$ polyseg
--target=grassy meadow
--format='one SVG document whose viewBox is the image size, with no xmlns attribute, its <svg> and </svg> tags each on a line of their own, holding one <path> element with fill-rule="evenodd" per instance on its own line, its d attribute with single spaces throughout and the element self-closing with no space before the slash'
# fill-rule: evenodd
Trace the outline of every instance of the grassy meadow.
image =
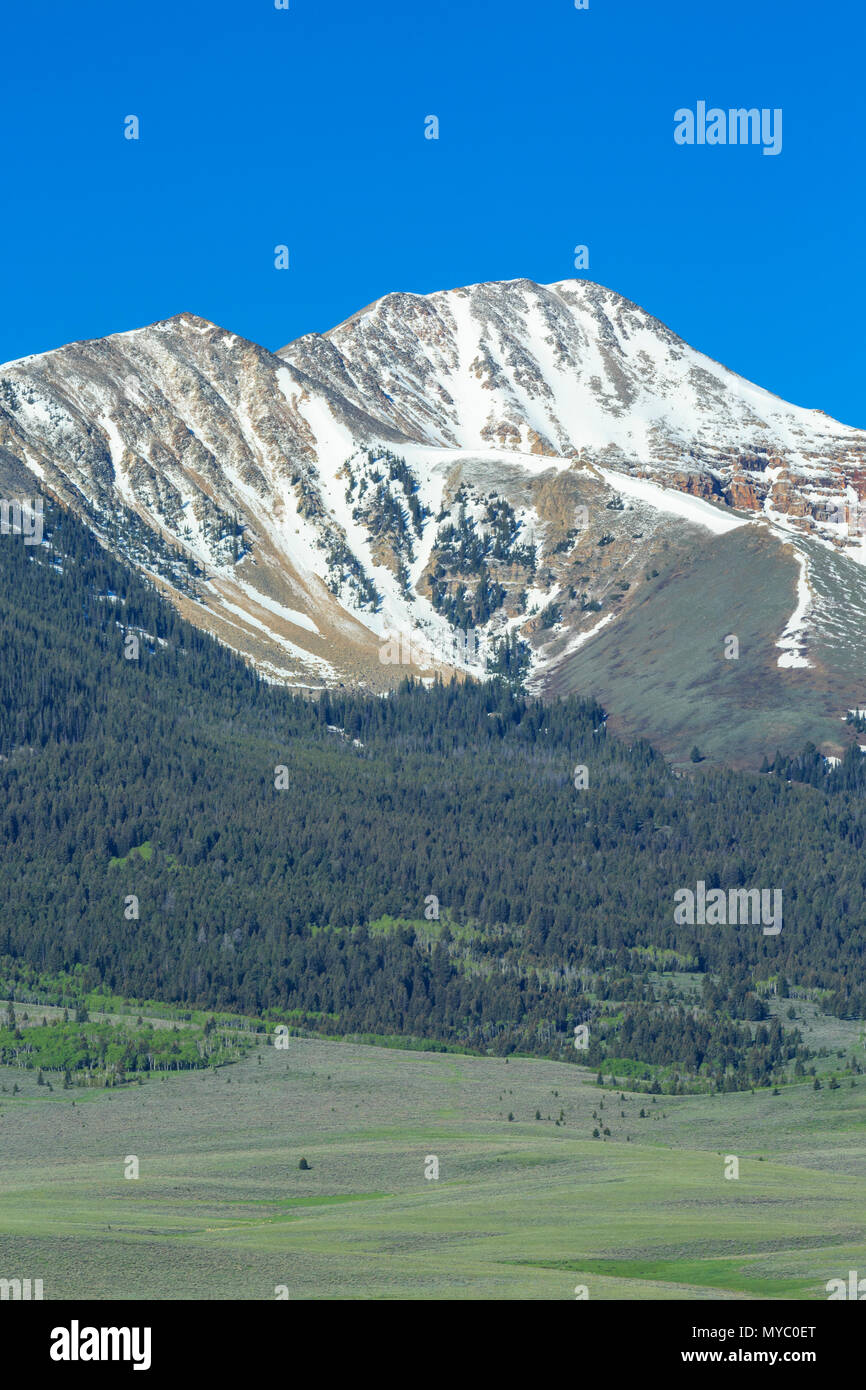
<svg viewBox="0 0 866 1390">
<path fill-rule="evenodd" d="M 815 1092 L 812 1079 L 780 1090 L 699 1096 L 648 1096 L 597 1085 L 595 1073 L 565 1063 L 412 1051 L 293 1037 L 284 1051 L 261 1039 L 234 1065 L 160 1075 L 104 1090 L 39 1086 L 33 1070 L 0 1068 L 0 1277 L 43 1279 L 45 1298 L 274 1299 L 281 1287 L 290 1299 L 573 1299 L 582 1285 L 591 1299 L 826 1299 L 826 1280 L 866 1266 L 866 1075 Z M 836 1025 L 832 1041 L 862 1048 L 857 1025 Z M 724 1178 L 727 1154 L 739 1159 L 739 1179 Z M 429 1156 L 439 1158 L 439 1179 L 424 1178 Z M 123 1176 L 129 1156 L 139 1159 L 138 1179 Z"/>
</svg>

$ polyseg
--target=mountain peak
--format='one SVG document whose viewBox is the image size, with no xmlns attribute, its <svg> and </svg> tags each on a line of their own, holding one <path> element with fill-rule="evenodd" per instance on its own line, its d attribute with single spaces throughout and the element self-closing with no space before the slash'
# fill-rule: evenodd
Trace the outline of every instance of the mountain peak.
<svg viewBox="0 0 866 1390">
<path fill-rule="evenodd" d="M 754 568 L 753 594 L 766 585 L 775 606 L 765 616 L 771 672 L 780 654 L 771 647 L 784 628 L 785 668 L 809 666 L 801 639 L 797 579 L 805 551 L 770 558 L 769 533 L 795 545 L 818 543 L 847 566 L 866 555 L 851 520 L 866 497 L 866 434 L 787 403 L 703 355 L 633 302 L 598 283 L 576 277 L 546 285 L 521 277 L 420 294 L 395 290 L 324 334 L 308 334 L 275 354 L 188 310 L 129 333 L 74 344 L 3 368 L 0 384 L 0 466 L 12 462 L 83 515 L 103 541 L 168 589 L 184 614 L 248 656 L 270 678 L 305 684 L 347 681 L 381 689 L 398 682 L 405 666 L 430 670 L 430 649 L 447 650 L 455 631 L 522 637 L 537 689 L 555 690 L 596 653 L 616 647 L 648 603 L 669 632 L 663 585 L 647 588 L 674 561 L 695 577 L 707 534 L 733 575 Z M 392 632 L 412 635 L 410 655 L 384 661 L 381 642 Z M 696 577 L 682 613 L 693 611 L 706 581 Z M 721 584 L 711 565 L 700 575 Z"/>
<path fill-rule="evenodd" d="M 187 334 L 191 332 L 200 334 L 211 333 L 228 337 L 235 337 L 229 330 L 208 319 L 187 310 L 183 310 L 164 319 L 156 321 L 142 328 L 132 331 L 140 333 L 172 331 Z M 129 336 L 124 334 L 118 334 L 111 337 L 118 337 Z"/>
<path fill-rule="evenodd" d="M 737 440 L 737 449 L 754 454 L 782 430 L 778 445 L 803 457 L 819 452 L 826 433 L 858 433 L 772 396 L 696 350 L 633 301 L 591 280 L 569 279 L 546 285 L 521 278 L 475 284 L 427 294 L 396 291 L 383 296 L 323 335 L 309 335 L 281 349 L 279 356 L 331 387 L 408 438 L 440 446 L 501 449 L 563 457 L 582 449 L 639 465 L 665 466 L 685 460 L 711 467 L 719 460 L 718 440 Z"/>
</svg>

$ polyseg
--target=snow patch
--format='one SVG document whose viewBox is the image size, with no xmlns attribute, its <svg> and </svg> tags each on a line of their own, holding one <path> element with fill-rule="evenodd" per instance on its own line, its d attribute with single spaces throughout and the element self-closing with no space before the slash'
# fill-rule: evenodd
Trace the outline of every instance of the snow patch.
<svg viewBox="0 0 866 1390">
<path fill-rule="evenodd" d="M 744 519 L 727 515 L 718 508 L 700 498 L 639 478 L 602 468 L 595 469 L 614 491 L 646 503 L 657 510 L 668 512 L 705 527 L 715 534 L 724 534 L 748 523 Z"/>
<path fill-rule="evenodd" d="M 799 551 L 794 551 L 799 567 L 797 590 L 798 599 L 797 606 L 776 645 L 782 651 L 782 655 L 778 658 L 777 665 L 782 668 L 806 668 L 812 665 L 805 656 L 806 631 L 806 619 L 812 605 L 812 596 L 808 581 L 808 563 L 805 556 Z"/>
</svg>

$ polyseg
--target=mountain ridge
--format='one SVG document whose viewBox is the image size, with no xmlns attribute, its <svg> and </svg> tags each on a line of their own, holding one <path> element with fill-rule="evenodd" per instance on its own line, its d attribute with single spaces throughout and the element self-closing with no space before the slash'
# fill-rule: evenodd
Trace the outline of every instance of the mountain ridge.
<svg viewBox="0 0 866 1390">
<path fill-rule="evenodd" d="M 772 568 L 773 580 L 753 576 L 754 603 L 771 587 L 776 597 L 765 624 L 764 664 L 810 671 L 825 739 L 839 699 L 859 700 L 844 633 L 815 662 L 808 647 L 833 632 L 809 586 L 816 565 L 860 605 L 866 550 L 860 521 L 866 500 L 866 434 L 820 412 L 789 404 L 696 350 L 632 301 L 592 281 L 566 280 L 546 286 L 520 278 L 419 295 L 397 291 L 373 302 L 324 334 L 306 334 L 275 352 L 186 310 L 146 327 L 68 345 L 0 366 L 0 456 L 76 511 L 105 544 L 144 572 L 186 616 L 247 657 L 266 678 L 303 686 L 350 684 L 384 691 L 407 673 L 485 672 L 483 662 L 466 650 L 469 631 L 488 644 L 519 643 L 533 690 L 559 690 L 576 649 L 587 695 L 618 701 L 609 668 L 598 684 L 586 657 L 609 639 L 674 553 L 697 555 L 708 531 L 721 555 L 732 543 L 725 535 L 741 525 L 764 527 L 774 544 L 744 551 Z M 402 636 L 402 658 L 388 654 L 394 633 Z"/>
</svg>

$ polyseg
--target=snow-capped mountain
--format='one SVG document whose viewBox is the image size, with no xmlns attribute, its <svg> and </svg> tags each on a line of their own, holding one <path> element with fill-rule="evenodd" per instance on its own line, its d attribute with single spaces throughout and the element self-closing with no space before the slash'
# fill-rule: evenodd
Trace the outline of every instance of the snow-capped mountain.
<svg viewBox="0 0 866 1390">
<path fill-rule="evenodd" d="M 413 441 L 461 449 L 503 449 L 562 458 L 580 451 L 639 472 L 653 466 L 707 475 L 707 491 L 728 472 L 767 473 L 774 482 L 784 469 L 812 469 L 817 462 L 853 471 L 866 466 L 866 435 L 832 421 L 820 412 L 791 406 L 699 353 L 635 304 L 594 283 L 572 280 L 544 286 L 526 280 L 478 285 L 430 295 L 390 294 L 325 335 L 308 335 L 282 349 L 280 356 Z"/>
<path fill-rule="evenodd" d="M 860 521 L 866 498 L 866 435 L 815 411 L 789 405 L 696 351 L 649 314 L 610 290 L 582 280 L 544 286 L 522 279 L 423 295 L 392 293 L 324 335 L 308 334 L 275 354 L 191 314 L 101 340 L 77 343 L 0 367 L 0 460 L 74 508 L 110 547 L 149 575 L 188 617 L 246 655 L 270 678 L 311 686 L 350 681 L 384 689 L 412 668 L 430 673 L 439 665 L 484 671 L 475 642 L 519 634 L 531 684 L 541 691 L 574 687 L 568 674 L 580 654 L 580 689 L 598 684 L 587 661 L 647 605 L 660 614 L 670 567 L 735 544 L 731 533 L 756 528 L 784 610 L 767 618 L 774 676 L 826 685 L 827 658 L 812 660 L 809 643 L 828 632 L 812 571 L 843 565 L 845 594 L 858 596 L 866 553 Z M 755 571 L 752 602 L 769 587 Z M 609 697 L 605 676 L 595 693 Z"/>
</svg>

